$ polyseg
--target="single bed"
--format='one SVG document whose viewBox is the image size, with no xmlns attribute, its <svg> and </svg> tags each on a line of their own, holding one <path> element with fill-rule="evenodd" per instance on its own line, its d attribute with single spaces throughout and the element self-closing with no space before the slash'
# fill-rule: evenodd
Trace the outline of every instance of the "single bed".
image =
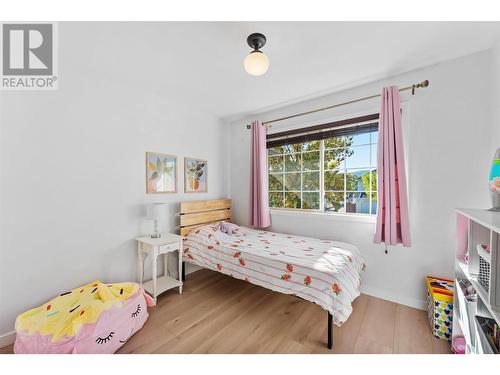
<svg viewBox="0 0 500 375">
<path fill-rule="evenodd" d="M 281 293 L 292 294 L 319 305 L 328 312 L 328 348 L 333 348 L 333 323 L 339 326 L 348 318 L 352 311 L 352 301 L 359 295 L 360 273 L 365 267 L 364 260 L 355 246 L 341 242 L 317 239 L 252 229 L 236 225 L 233 234 L 223 233 L 219 227 L 219 221 L 231 221 L 231 199 L 209 201 L 187 202 L 181 203 L 181 235 L 185 236 L 183 255 L 184 261 L 228 275 Z"/>
</svg>

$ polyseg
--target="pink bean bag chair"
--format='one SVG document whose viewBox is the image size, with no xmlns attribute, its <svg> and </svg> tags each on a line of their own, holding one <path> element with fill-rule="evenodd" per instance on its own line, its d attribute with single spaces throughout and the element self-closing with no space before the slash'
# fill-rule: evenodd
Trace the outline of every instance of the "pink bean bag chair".
<svg viewBox="0 0 500 375">
<path fill-rule="evenodd" d="M 15 354 L 59 353 L 63 354 L 78 353 L 96 354 L 115 353 L 131 336 L 142 328 L 148 317 L 147 307 L 154 306 L 154 300 L 136 283 L 105 284 L 97 281 L 62 294 L 45 304 L 22 314 L 16 319 L 16 338 L 14 349 Z"/>
</svg>

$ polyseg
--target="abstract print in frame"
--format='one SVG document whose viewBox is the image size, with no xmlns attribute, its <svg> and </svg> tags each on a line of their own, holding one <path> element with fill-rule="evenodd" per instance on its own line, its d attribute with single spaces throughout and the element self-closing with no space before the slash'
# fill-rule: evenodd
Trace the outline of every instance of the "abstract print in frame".
<svg viewBox="0 0 500 375">
<path fill-rule="evenodd" d="M 147 194 L 164 193 L 177 193 L 177 156 L 150 152 L 146 152 L 146 190 Z"/>
<path fill-rule="evenodd" d="M 208 192 L 208 179 L 207 172 L 208 174 L 207 162 L 206 160 L 190 158 L 184 158 L 184 189 L 185 193 L 204 192 Z"/>
</svg>

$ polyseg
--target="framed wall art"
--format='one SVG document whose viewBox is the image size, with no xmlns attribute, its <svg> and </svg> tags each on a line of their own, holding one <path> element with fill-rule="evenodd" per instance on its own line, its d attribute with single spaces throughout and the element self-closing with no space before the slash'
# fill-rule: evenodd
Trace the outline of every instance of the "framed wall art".
<svg viewBox="0 0 500 375">
<path fill-rule="evenodd" d="M 164 193 L 177 193 L 177 156 L 150 152 L 146 152 L 146 190 L 147 194 Z"/>
<path fill-rule="evenodd" d="M 184 189 L 185 193 L 206 192 L 208 191 L 208 171 L 207 164 L 208 164 L 206 160 L 190 158 L 185 157 L 184 160 Z"/>
</svg>

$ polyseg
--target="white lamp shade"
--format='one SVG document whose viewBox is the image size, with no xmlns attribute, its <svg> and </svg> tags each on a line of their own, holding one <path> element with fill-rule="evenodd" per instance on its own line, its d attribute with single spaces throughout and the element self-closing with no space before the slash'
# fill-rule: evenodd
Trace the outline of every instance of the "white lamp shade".
<svg viewBox="0 0 500 375">
<path fill-rule="evenodd" d="M 247 73 L 254 76 L 258 76 L 262 75 L 266 73 L 269 67 L 269 60 L 267 56 L 263 52 L 259 51 L 254 51 L 247 55 L 244 61 L 244 67 Z"/>
<path fill-rule="evenodd" d="M 154 204 L 149 204 L 147 207 L 147 218 L 150 220 L 161 220 L 167 217 L 167 212 L 166 205 L 161 203 L 152 203 Z"/>
</svg>

